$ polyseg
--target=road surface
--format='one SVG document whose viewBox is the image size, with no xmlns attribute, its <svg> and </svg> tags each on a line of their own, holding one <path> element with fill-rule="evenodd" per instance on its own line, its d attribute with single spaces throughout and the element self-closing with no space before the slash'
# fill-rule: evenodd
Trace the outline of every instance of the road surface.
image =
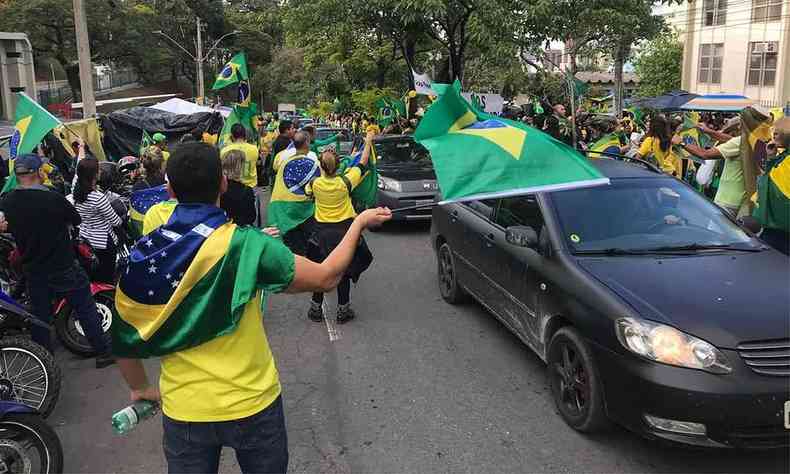
<svg viewBox="0 0 790 474">
<path fill-rule="evenodd" d="M 788 472 L 788 453 L 700 451 L 661 446 L 614 427 L 608 434 L 588 438 L 569 429 L 555 412 L 549 394 L 542 362 L 478 305 L 452 307 L 442 302 L 435 281 L 435 260 L 428 246 L 428 226 L 398 225 L 367 236 L 376 260 L 359 285 L 352 288 L 352 302 L 359 319 L 338 328 L 340 339 L 330 343 L 326 325 L 307 321 L 308 296 L 277 295 L 271 299 L 264 321 L 283 381 L 290 451 L 290 471 L 295 473 L 516 472 L 718 472 Z M 66 472 L 163 472 L 166 468 L 161 446 L 161 421 L 158 416 L 124 438 L 112 435 L 109 416 L 128 402 L 128 394 L 115 367 L 94 370 L 91 360 L 82 360 L 62 351 L 57 353 L 64 370 L 64 384 L 59 405 L 50 419 L 63 440 Z M 240 472 L 232 451 L 225 450 L 220 472 Z M 327 300 L 334 316 L 335 297 Z M 147 365 L 154 372 L 155 360 Z"/>
</svg>

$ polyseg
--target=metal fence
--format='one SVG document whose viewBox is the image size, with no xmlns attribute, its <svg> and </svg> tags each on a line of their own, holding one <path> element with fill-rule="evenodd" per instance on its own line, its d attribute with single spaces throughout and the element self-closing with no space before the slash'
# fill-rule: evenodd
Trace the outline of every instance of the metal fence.
<svg viewBox="0 0 790 474">
<path fill-rule="evenodd" d="M 99 76 L 95 74 L 93 75 L 94 89 L 96 91 L 102 91 L 114 88 L 133 83 L 138 81 L 138 75 L 131 69 L 121 69 L 117 70 L 110 70 L 105 74 Z"/>
</svg>

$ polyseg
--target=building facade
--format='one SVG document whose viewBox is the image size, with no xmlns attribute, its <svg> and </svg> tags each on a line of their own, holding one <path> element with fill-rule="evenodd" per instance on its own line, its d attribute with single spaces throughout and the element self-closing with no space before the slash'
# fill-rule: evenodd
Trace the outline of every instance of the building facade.
<svg viewBox="0 0 790 474">
<path fill-rule="evenodd" d="M 35 100 L 37 96 L 32 47 L 25 33 L 12 33 L 0 32 L 0 120 L 13 121 L 16 103 L 14 92 L 24 92 Z"/>
<path fill-rule="evenodd" d="M 744 95 L 767 107 L 785 106 L 790 100 L 790 0 L 696 0 L 666 13 L 665 18 L 669 24 L 678 30 L 684 43 L 684 57 L 682 83 L 683 89 L 699 94 L 714 93 L 731 93 Z"/>
</svg>

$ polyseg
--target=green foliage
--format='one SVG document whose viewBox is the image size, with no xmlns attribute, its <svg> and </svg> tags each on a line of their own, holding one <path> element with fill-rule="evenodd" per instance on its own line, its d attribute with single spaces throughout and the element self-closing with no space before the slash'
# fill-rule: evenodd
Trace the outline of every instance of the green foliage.
<svg viewBox="0 0 790 474">
<path fill-rule="evenodd" d="M 400 94 L 398 94 L 393 90 L 388 88 L 384 89 L 375 88 L 351 92 L 351 100 L 355 110 L 366 113 L 372 116 L 376 115 L 378 111 L 378 107 L 375 103 L 380 99 L 386 97 L 399 97 Z"/>
<path fill-rule="evenodd" d="M 316 106 L 308 108 L 308 113 L 310 117 L 317 118 L 325 118 L 334 112 L 334 106 L 332 102 L 325 101 L 321 101 Z"/>
<path fill-rule="evenodd" d="M 683 45 L 675 32 L 667 31 L 646 44 L 636 59 L 635 64 L 636 72 L 640 79 L 637 95 L 644 97 L 653 97 L 669 91 L 679 89 L 681 84 Z"/>
</svg>

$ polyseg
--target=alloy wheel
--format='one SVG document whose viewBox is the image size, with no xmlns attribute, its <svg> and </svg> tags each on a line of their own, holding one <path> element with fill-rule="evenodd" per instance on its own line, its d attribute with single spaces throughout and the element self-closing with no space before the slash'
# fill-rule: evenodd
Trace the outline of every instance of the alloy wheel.
<svg viewBox="0 0 790 474">
<path fill-rule="evenodd" d="M 585 415 L 590 397 L 590 389 L 586 372 L 580 356 L 575 347 L 567 342 L 563 342 L 558 349 L 561 356 L 553 365 L 555 383 L 559 385 L 558 389 L 560 398 L 559 408 L 572 418 L 577 418 Z"/>
</svg>

